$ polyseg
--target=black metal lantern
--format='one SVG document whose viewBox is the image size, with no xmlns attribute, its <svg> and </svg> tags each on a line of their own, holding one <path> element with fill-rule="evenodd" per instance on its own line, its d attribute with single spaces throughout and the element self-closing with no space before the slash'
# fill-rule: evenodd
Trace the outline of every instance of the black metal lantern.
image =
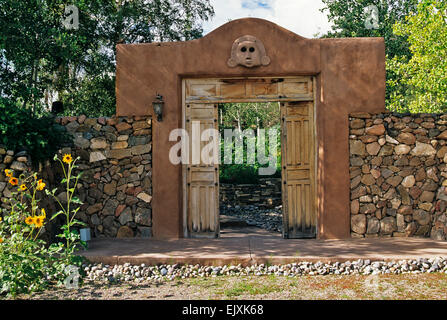
<svg viewBox="0 0 447 320">
<path fill-rule="evenodd" d="M 162 116 L 164 103 L 163 98 L 161 95 L 157 94 L 156 98 L 152 103 L 154 111 L 154 112 L 157 116 L 157 119 L 160 123 L 162 120 Z"/>
</svg>

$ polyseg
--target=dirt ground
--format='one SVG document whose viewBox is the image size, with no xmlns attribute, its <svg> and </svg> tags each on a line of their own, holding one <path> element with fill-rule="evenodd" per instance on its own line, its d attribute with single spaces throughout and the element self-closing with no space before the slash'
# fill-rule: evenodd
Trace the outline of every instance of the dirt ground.
<svg viewBox="0 0 447 320">
<path fill-rule="evenodd" d="M 23 299 L 64 300 L 107 300 L 114 299 L 125 300 L 172 299 L 179 300 L 214 299 L 218 300 L 233 299 L 301 300 L 368 299 L 396 299 L 400 300 L 409 299 L 447 300 L 447 274 L 440 273 L 424 274 L 385 275 L 375 276 L 349 275 L 306 276 L 290 278 L 273 276 L 265 276 L 261 277 L 249 276 L 237 277 L 229 276 L 175 280 L 162 283 L 122 283 L 113 285 L 101 283 L 85 283 L 78 289 L 55 288 L 30 295 L 22 295 L 16 298 Z"/>
</svg>

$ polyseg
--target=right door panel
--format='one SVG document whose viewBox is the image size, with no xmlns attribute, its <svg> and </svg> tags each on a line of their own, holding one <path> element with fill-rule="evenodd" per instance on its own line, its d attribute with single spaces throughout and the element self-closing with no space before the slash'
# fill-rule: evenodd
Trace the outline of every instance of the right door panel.
<svg viewBox="0 0 447 320">
<path fill-rule="evenodd" d="M 282 177 L 283 183 L 282 187 L 283 207 L 283 236 L 286 238 L 312 238 L 316 237 L 315 171 L 314 122 L 314 114 L 313 101 L 307 101 L 305 102 L 290 102 L 281 104 L 281 113 L 282 131 L 281 135 L 282 157 Z"/>
</svg>

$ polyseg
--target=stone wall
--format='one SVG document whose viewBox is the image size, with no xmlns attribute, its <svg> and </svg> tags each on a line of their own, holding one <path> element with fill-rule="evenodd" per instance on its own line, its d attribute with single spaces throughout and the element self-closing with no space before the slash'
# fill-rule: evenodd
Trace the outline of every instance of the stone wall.
<svg viewBox="0 0 447 320">
<path fill-rule="evenodd" d="M 231 184 L 221 183 L 219 191 L 220 193 L 220 201 L 221 205 L 229 204 L 233 206 L 237 205 L 242 206 L 253 205 L 270 207 L 277 206 L 282 204 L 281 191 L 281 178 L 261 178 L 259 184 Z"/>
<path fill-rule="evenodd" d="M 447 115 L 423 114 L 404 114 L 384 113 L 382 114 L 350 114 L 350 167 L 351 189 L 351 236 L 356 237 L 375 237 L 380 236 L 407 237 L 411 236 L 428 237 L 439 240 L 446 239 L 447 229 L 447 216 L 446 212 L 447 202 L 447 164 Z"/>
<path fill-rule="evenodd" d="M 350 127 L 351 231 L 352 237 L 371 237 L 410 236 L 431 237 L 438 240 L 447 238 L 447 115 L 419 114 L 357 114 L 350 114 L 349 123 Z M 78 194 L 84 203 L 78 214 L 79 219 L 91 226 L 94 237 L 150 237 L 152 233 L 152 143 L 151 120 L 140 117 L 129 117 L 88 119 L 84 116 L 56 118 L 57 125 L 72 135 L 72 143 L 61 149 L 59 154 L 70 153 L 81 158 L 78 163 L 84 174 L 78 187 Z M 240 206 L 258 204 L 273 206 L 281 204 L 281 180 L 268 178 L 255 185 L 242 185 L 220 184 L 221 202 Z M 0 199 L 11 197 L 11 190 L 4 175 L 4 169 L 13 169 L 17 175 L 31 168 L 30 157 L 23 151 L 15 153 L 0 146 Z M 35 169 L 51 189 L 58 186 L 61 176 L 59 165 L 51 161 Z M 50 212 L 57 212 L 57 205 L 45 197 L 41 204 Z M 64 194 L 58 191 L 62 200 Z"/>
<path fill-rule="evenodd" d="M 8 179 L 5 175 L 4 169 L 11 169 L 18 173 L 29 170 L 31 166 L 30 158 L 28 156 L 26 152 L 21 152 L 15 153 L 11 150 L 7 150 L 3 145 L 0 145 L 0 198 L 1 202 L 0 203 L 2 207 L 6 207 L 5 200 L 11 196 L 11 187 L 8 183 Z M 16 173 L 15 176 L 19 176 Z"/>
<path fill-rule="evenodd" d="M 73 117 L 55 118 L 56 124 L 61 126 L 61 130 L 66 130 L 73 138 L 71 143 L 60 150 L 60 155 L 68 153 L 81 158 L 77 163 L 83 174 L 78 185 L 77 194 L 83 203 L 77 215 L 78 219 L 87 223 L 91 229 L 94 237 L 150 237 L 152 233 L 152 213 L 151 209 L 152 191 L 152 143 L 151 120 L 141 117 L 100 118 L 94 119 L 83 116 Z M 25 153 L 15 154 L 0 147 L 0 195 L 7 198 L 11 195 L 3 173 L 5 168 L 14 169 L 16 176 L 22 171 L 29 170 L 31 166 L 30 160 Z M 59 163 L 49 161 L 45 165 L 36 170 L 47 184 L 48 188 L 58 187 L 62 174 Z M 57 205 L 50 199 L 45 198 L 42 203 L 49 213 L 58 211 Z M 57 190 L 60 200 L 64 200 L 64 194 L 61 190 Z"/>
</svg>

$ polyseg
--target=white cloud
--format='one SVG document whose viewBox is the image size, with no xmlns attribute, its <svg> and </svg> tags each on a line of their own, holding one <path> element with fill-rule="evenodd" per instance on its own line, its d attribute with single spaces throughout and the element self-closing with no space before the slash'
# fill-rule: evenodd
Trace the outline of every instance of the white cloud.
<svg viewBox="0 0 447 320">
<path fill-rule="evenodd" d="M 319 11 L 323 6 L 322 0 L 210 0 L 215 10 L 215 15 L 213 19 L 203 24 L 205 34 L 228 22 L 228 21 L 246 17 L 253 17 L 262 18 L 273 22 L 295 33 L 308 38 L 312 38 L 317 33 L 324 33 L 330 29 L 330 25 L 325 14 Z"/>
<path fill-rule="evenodd" d="M 242 8 L 253 9 L 261 8 L 264 9 L 270 9 L 272 8 L 271 5 L 274 0 L 242 0 Z"/>
</svg>

